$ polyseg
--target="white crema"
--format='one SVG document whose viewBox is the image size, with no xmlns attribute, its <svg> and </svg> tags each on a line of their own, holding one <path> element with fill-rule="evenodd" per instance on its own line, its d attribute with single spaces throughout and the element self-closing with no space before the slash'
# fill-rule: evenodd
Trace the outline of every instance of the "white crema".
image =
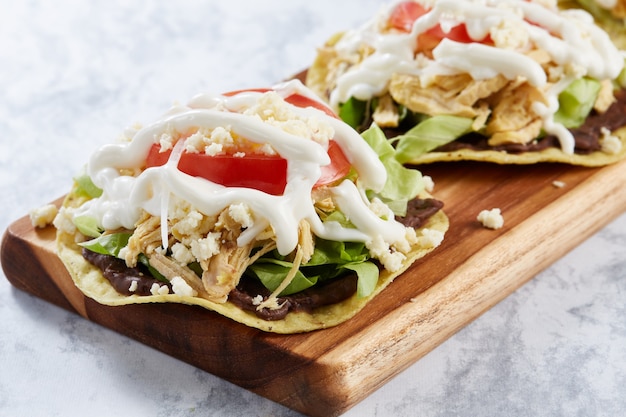
<svg viewBox="0 0 626 417">
<path fill-rule="evenodd" d="M 365 189 L 380 191 L 386 182 L 387 174 L 377 155 L 354 130 L 339 120 L 311 107 L 303 108 L 288 104 L 290 110 L 304 118 L 316 118 L 334 130 L 333 137 L 360 176 L 356 184 L 347 180 L 330 190 L 336 197 L 339 209 L 353 217 L 357 228 L 345 228 L 335 222 L 322 223 L 315 211 L 310 192 L 321 175 L 321 167 L 330 163 L 326 143 L 321 143 L 289 133 L 254 116 L 240 113 L 256 103 L 263 92 L 246 92 L 232 96 L 202 94 L 192 99 L 188 106 L 178 106 L 170 110 L 164 118 L 137 131 L 131 141 L 103 146 L 90 159 L 86 172 L 95 184 L 103 190 L 102 196 L 89 201 L 77 210 L 75 216 L 87 215 L 96 218 L 102 227 L 110 231 L 119 228 L 133 229 L 142 210 L 162 218 L 162 225 L 166 225 L 167 208 L 170 195 L 176 195 L 205 215 L 214 215 L 233 204 L 244 203 L 252 213 L 253 223 L 240 236 L 237 244 L 242 245 L 250 241 L 269 225 L 274 229 L 278 251 L 284 255 L 294 250 L 298 241 L 298 223 L 304 219 L 309 221 L 314 234 L 322 238 L 341 241 L 359 241 L 368 242 L 381 235 L 390 245 L 405 240 L 405 228 L 393 219 L 386 221 L 372 215 L 368 202 L 362 198 Z M 177 163 L 182 151 L 182 140 L 176 145 L 165 165 L 146 169 L 137 176 L 122 175 L 123 170 L 138 170 L 144 165 L 151 146 L 166 132 L 186 132 L 197 128 L 212 129 L 227 126 L 232 132 L 253 142 L 270 144 L 275 151 L 287 160 L 287 183 L 283 195 L 271 195 L 255 189 L 240 187 L 226 187 L 199 177 L 193 177 L 178 170 Z M 283 98 L 295 93 L 320 101 L 297 80 L 275 86 L 274 90 Z M 164 247 L 167 240 L 164 232 Z"/>
<path fill-rule="evenodd" d="M 605 32 L 595 24 L 589 14 L 580 10 L 561 11 L 555 8 L 548 8 L 538 2 L 514 0 L 440 0 L 432 3 L 432 9 L 415 21 L 410 33 L 381 33 L 395 5 L 390 6 L 361 28 L 349 32 L 335 45 L 340 54 L 356 53 L 360 45 L 368 44 L 376 51 L 336 79 L 336 86 L 330 95 L 330 105 L 337 111 L 340 104 L 353 97 L 364 101 L 387 92 L 389 79 L 395 72 L 430 77 L 439 74 L 467 73 L 478 80 L 490 78 L 500 74 L 508 79 L 525 78 L 532 85 L 541 88 L 546 86 L 547 77 L 542 67 L 524 54 L 531 43 L 547 52 L 555 63 L 563 68 L 563 78 L 572 81 L 575 77 L 588 76 L 599 80 L 616 79 L 624 64 L 623 55 L 619 52 Z M 469 35 L 477 43 L 467 44 L 445 39 L 434 49 L 432 60 L 414 54 L 418 36 L 439 25 L 444 31 L 459 24 L 465 24 Z M 507 45 L 486 45 L 478 42 L 494 31 L 507 25 L 523 31 L 527 37 L 526 48 L 512 48 Z M 557 136 L 565 153 L 573 153 L 574 141 L 570 132 L 552 119 L 557 108 L 542 106 L 537 108 L 544 122 L 544 131 Z M 559 88 L 547 88 L 547 100 L 552 103 L 568 83 L 558 83 Z"/>
</svg>

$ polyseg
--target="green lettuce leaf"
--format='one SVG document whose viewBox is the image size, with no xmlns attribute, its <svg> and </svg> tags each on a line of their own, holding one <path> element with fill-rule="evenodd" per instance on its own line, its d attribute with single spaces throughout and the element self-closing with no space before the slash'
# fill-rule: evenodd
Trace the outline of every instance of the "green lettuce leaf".
<svg viewBox="0 0 626 417">
<path fill-rule="evenodd" d="M 358 280 L 357 291 L 359 296 L 368 296 L 374 288 L 378 280 L 378 267 L 373 263 L 369 261 L 369 253 L 362 242 L 343 242 L 331 241 L 317 238 L 314 253 L 308 263 L 300 266 L 299 270 L 291 282 L 280 294 L 282 296 L 296 293 L 304 290 L 320 282 L 335 278 L 343 274 L 348 269 L 357 273 Z M 290 262 L 285 260 L 277 251 L 273 251 L 258 260 L 246 270 L 246 274 L 258 278 L 265 287 L 272 291 L 278 288 L 294 265 Z"/>
<path fill-rule="evenodd" d="M 576 128 L 583 124 L 588 115 L 592 109 L 601 88 L 600 82 L 594 79 L 588 78 L 582 78 L 574 81 L 559 95 L 559 108 L 554 117 L 554 121 L 562 124 L 567 128 Z"/>
<path fill-rule="evenodd" d="M 402 135 L 396 137 L 392 140 L 397 141 L 395 157 L 401 164 L 408 163 L 422 155 L 438 147 L 453 141 L 471 131 L 472 127 L 473 119 L 463 117 L 447 115 L 438 115 L 426 119 Z"/>
<path fill-rule="evenodd" d="M 103 191 L 94 184 L 91 179 L 85 172 L 73 178 L 76 184 L 76 192 L 82 195 L 85 195 L 92 198 L 97 198 L 101 196 Z"/>
<path fill-rule="evenodd" d="M 404 167 L 401 162 L 397 160 L 396 151 L 388 140 L 381 128 L 374 124 L 367 130 L 361 134 L 364 139 L 374 151 L 376 151 L 380 159 L 387 171 L 387 180 L 382 191 L 376 194 L 370 193 L 369 198 L 376 196 L 389 205 L 396 215 L 405 215 L 407 202 L 423 191 L 424 186 L 421 173 L 417 170 Z"/>
<path fill-rule="evenodd" d="M 114 233 L 110 234 L 102 235 L 94 239 L 85 242 L 79 243 L 79 245 L 91 251 L 101 254 L 118 257 L 120 250 L 126 246 L 131 235 L 130 233 Z"/>
<path fill-rule="evenodd" d="M 257 262 L 248 268 L 263 284 L 268 290 L 273 291 L 277 289 L 290 271 L 293 264 L 289 262 L 282 261 L 275 259 L 266 259 L 261 262 Z M 293 294 L 304 290 L 316 284 L 319 278 L 316 276 L 306 276 L 300 269 L 288 286 L 280 293 L 281 296 Z"/>
<path fill-rule="evenodd" d="M 73 223 L 82 234 L 89 237 L 97 238 L 102 234 L 103 230 L 99 226 L 96 218 L 88 216 L 80 216 L 73 219 Z"/>
<path fill-rule="evenodd" d="M 342 268 L 348 269 L 353 271 L 358 275 L 357 288 L 357 297 L 364 297 L 370 295 L 374 290 L 379 278 L 379 268 L 372 262 L 362 262 L 360 263 L 352 263 L 343 265 Z"/>
<path fill-rule="evenodd" d="M 368 102 L 356 99 L 352 97 L 346 102 L 340 104 L 339 109 L 338 115 L 342 120 L 353 128 L 358 129 L 363 123 L 367 113 Z"/>
</svg>

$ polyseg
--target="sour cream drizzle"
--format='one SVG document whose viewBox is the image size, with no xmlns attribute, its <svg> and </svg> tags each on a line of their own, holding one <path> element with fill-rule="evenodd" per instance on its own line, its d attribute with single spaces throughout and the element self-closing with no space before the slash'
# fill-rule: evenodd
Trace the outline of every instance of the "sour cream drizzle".
<svg viewBox="0 0 626 417">
<path fill-rule="evenodd" d="M 445 39 L 433 50 L 433 61 L 414 53 L 418 35 L 440 24 L 444 31 L 460 23 L 465 23 L 469 36 L 477 42 L 489 35 L 492 29 L 504 24 L 513 24 L 526 32 L 529 41 L 547 52 L 557 64 L 564 68 L 563 77 L 567 82 L 548 89 L 548 101 L 553 103 L 564 88 L 577 77 L 588 76 L 600 80 L 617 78 L 624 64 L 623 56 L 612 43 L 606 32 L 594 24 L 592 16 L 581 10 L 561 11 L 555 8 L 549 8 L 537 2 L 516 0 L 441 0 L 432 2 L 432 9 L 416 20 L 409 34 L 382 34 L 380 28 L 385 26 L 394 5 L 383 11 L 360 29 L 347 32 L 336 46 L 340 53 L 355 53 L 362 44 L 370 44 L 376 51 L 338 78 L 335 89 L 330 93 L 330 105 L 336 110 L 351 97 L 366 100 L 386 92 L 389 79 L 395 73 L 413 74 L 424 78 L 439 74 L 469 73 L 475 80 L 486 79 L 501 74 L 509 80 L 522 76 L 535 86 L 541 88 L 546 86 L 547 78 L 543 68 L 536 62 L 523 54 L 524 50 L 496 47 L 479 43 L 464 44 Z M 541 105 L 536 108 L 544 123 L 544 131 L 557 136 L 564 152 L 573 153 L 574 141 L 571 133 L 552 118 L 559 107 Z"/>
<path fill-rule="evenodd" d="M 390 244 L 405 240 L 406 228 L 393 219 L 383 220 L 372 214 L 367 200 L 363 198 L 365 189 L 381 190 L 386 181 L 387 173 L 375 152 L 364 144 L 360 135 L 339 120 L 313 108 L 302 108 L 289 105 L 291 110 L 307 117 L 317 118 L 334 128 L 334 138 L 359 174 L 357 185 L 347 180 L 330 190 L 336 197 L 340 209 L 349 216 L 357 228 L 345 228 L 335 222 L 322 223 L 316 213 L 311 198 L 311 190 L 321 174 L 320 167 L 330 162 L 325 146 L 306 137 L 297 136 L 264 122 L 260 118 L 238 113 L 256 103 L 262 93 L 247 92 L 228 97 L 205 94 L 195 97 L 188 106 L 176 106 L 162 119 L 137 131 L 131 141 L 102 147 L 90 159 L 87 171 L 95 185 L 103 189 L 103 196 L 86 202 L 75 214 L 95 217 L 104 229 L 134 228 L 142 209 L 155 216 L 160 216 L 165 226 L 170 195 L 175 195 L 206 215 L 214 215 L 233 204 L 245 203 L 253 215 L 254 223 L 239 236 L 238 245 L 245 245 L 270 224 L 276 235 L 277 249 L 284 255 L 294 250 L 298 241 L 298 224 L 303 218 L 310 222 L 313 233 L 322 238 L 341 241 L 371 241 L 379 235 Z M 202 178 L 190 176 L 178 170 L 177 165 L 183 149 L 183 139 L 177 142 L 168 162 L 162 166 L 148 168 L 137 176 L 121 175 L 120 169 L 140 169 L 144 164 L 150 148 L 163 133 L 171 131 L 184 132 L 201 127 L 209 129 L 227 126 L 235 133 L 251 141 L 270 144 L 288 163 L 286 188 L 282 196 L 271 195 L 251 188 L 225 187 Z M 283 97 L 296 93 L 319 100 L 297 80 L 276 86 L 274 90 Z M 165 247 L 168 234 L 162 230 Z"/>
</svg>

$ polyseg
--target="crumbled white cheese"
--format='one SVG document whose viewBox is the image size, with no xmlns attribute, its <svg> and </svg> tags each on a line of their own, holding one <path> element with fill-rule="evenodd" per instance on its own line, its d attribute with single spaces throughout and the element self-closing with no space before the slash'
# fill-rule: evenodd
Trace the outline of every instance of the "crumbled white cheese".
<svg viewBox="0 0 626 417">
<path fill-rule="evenodd" d="M 171 249 L 172 253 L 172 257 L 181 265 L 187 265 L 195 261 L 195 258 L 190 249 L 186 246 L 179 242 L 177 242 L 172 245 Z"/>
<path fill-rule="evenodd" d="M 503 217 L 499 208 L 494 208 L 490 210 L 483 210 L 478 214 L 477 219 L 484 227 L 492 229 L 498 229 L 502 227 L 504 223 Z"/>
<path fill-rule="evenodd" d="M 369 209 L 377 216 L 381 218 L 394 218 L 393 213 L 388 206 L 384 203 L 378 198 L 374 197 L 370 202 Z"/>
<path fill-rule="evenodd" d="M 425 191 L 429 192 L 430 194 L 434 189 L 434 185 L 435 187 L 434 181 L 431 176 L 424 175 L 422 178 L 422 179 L 424 186 Z"/>
<path fill-rule="evenodd" d="M 294 111 L 293 107 L 275 92 L 271 91 L 266 93 L 258 100 L 257 104 L 246 110 L 245 114 L 257 116 L 265 122 L 295 136 L 310 138 L 317 143 L 327 143 L 334 135 L 334 129 L 328 124 L 323 123 L 321 119 L 313 116 L 307 117 L 302 117 Z"/>
<path fill-rule="evenodd" d="M 194 297 L 198 294 L 182 277 L 176 276 L 170 280 L 170 284 L 172 285 L 172 289 L 175 294 L 188 297 Z"/>
<path fill-rule="evenodd" d="M 566 186 L 565 182 L 556 180 L 552 182 L 552 185 L 557 188 L 562 188 Z"/>
<path fill-rule="evenodd" d="M 252 304 L 256 306 L 260 305 L 263 301 L 263 296 L 259 294 L 252 298 Z"/>
<path fill-rule="evenodd" d="M 232 204 L 229 208 L 229 214 L 233 220 L 240 224 L 242 228 L 250 228 L 253 224 L 253 220 L 248 206 L 242 203 Z"/>
<path fill-rule="evenodd" d="M 391 251 L 390 246 L 379 234 L 372 241 L 365 243 L 372 257 L 378 259 L 384 268 L 390 272 L 394 272 L 401 268 L 406 257 L 403 253 L 396 251 Z"/>
<path fill-rule="evenodd" d="M 61 207 L 58 212 L 53 221 L 54 227 L 59 231 L 69 234 L 74 234 L 76 231 L 76 227 L 72 221 L 74 213 L 73 214 L 73 209 L 65 207 Z"/>
<path fill-rule="evenodd" d="M 519 50 L 523 50 L 529 44 L 530 38 L 528 31 L 521 22 L 508 19 L 503 19 L 498 25 L 491 28 L 490 32 L 490 36 L 496 47 L 504 49 Z"/>
<path fill-rule="evenodd" d="M 185 151 L 189 153 L 198 153 L 206 147 L 210 143 L 206 140 L 207 138 L 199 130 L 188 137 L 185 142 Z"/>
<path fill-rule="evenodd" d="M 439 246 L 442 242 L 444 238 L 444 233 L 440 231 L 426 228 L 423 228 L 421 232 L 417 239 L 418 239 L 419 246 L 426 248 L 434 248 Z"/>
<path fill-rule="evenodd" d="M 220 143 L 211 143 L 211 144 L 205 147 L 205 154 L 212 156 L 218 155 L 223 152 L 223 145 Z"/>
<path fill-rule="evenodd" d="M 235 140 L 229 127 L 227 128 L 221 126 L 214 129 L 207 129 L 209 128 L 200 129 L 188 137 L 185 142 L 185 150 L 190 153 L 198 153 L 205 152 L 205 153 L 213 156 L 224 152 L 226 147 L 234 146 Z"/>
<path fill-rule="evenodd" d="M 39 228 L 43 228 L 49 225 L 53 222 L 59 211 L 57 207 L 53 204 L 48 204 L 41 207 L 34 209 L 29 212 L 30 219 L 33 226 Z"/>
<path fill-rule="evenodd" d="M 159 139 L 159 143 L 160 147 L 159 152 L 165 152 L 173 148 L 173 138 L 171 134 L 167 132 L 166 132 L 161 135 Z"/>
<path fill-rule="evenodd" d="M 203 217 L 201 213 L 195 210 L 190 210 L 187 214 L 183 219 L 176 223 L 175 227 L 175 231 L 181 234 L 187 235 L 191 235 L 198 227 Z"/>
<path fill-rule="evenodd" d="M 206 237 L 191 242 L 191 250 L 195 258 L 199 261 L 203 261 L 208 259 L 220 252 L 220 244 L 221 234 L 216 232 L 209 232 Z"/>
<path fill-rule="evenodd" d="M 138 286 L 138 281 L 134 280 L 133 280 L 130 285 L 128 290 L 131 292 L 135 292 L 137 290 Z"/>
<path fill-rule="evenodd" d="M 152 295 L 165 295 L 169 294 L 169 288 L 165 285 L 159 285 L 158 283 L 154 283 L 151 287 L 150 291 Z"/>
<path fill-rule="evenodd" d="M 622 147 L 622 142 L 617 136 L 613 135 L 611 131 L 607 127 L 602 127 L 601 130 L 602 137 L 600 138 L 600 142 L 602 151 L 608 154 L 614 155 L 620 152 Z"/>
</svg>

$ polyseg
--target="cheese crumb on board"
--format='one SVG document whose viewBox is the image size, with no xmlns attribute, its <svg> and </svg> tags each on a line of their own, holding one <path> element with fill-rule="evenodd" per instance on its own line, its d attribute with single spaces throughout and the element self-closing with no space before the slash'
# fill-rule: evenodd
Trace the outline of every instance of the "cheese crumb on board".
<svg viewBox="0 0 626 417">
<path fill-rule="evenodd" d="M 483 210 L 478 214 L 477 219 L 485 227 L 491 229 L 498 229 L 502 227 L 504 223 L 503 217 L 499 208 L 494 208 L 490 210 Z"/>
<path fill-rule="evenodd" d="M 565 182 L 556 180 L 552 182 L 552 185 L 557 188 L 562 188 L 566 186 Z"/>
<path fill-rule="evenodd" d="M 58 213 L 57 207 L 53 204 L 50 204 L 34 209 L 29 212 L 30 219 L 33 226 L 39 228 L 43 228 L 51 224 L 54 220 Z"/>
</svg>

